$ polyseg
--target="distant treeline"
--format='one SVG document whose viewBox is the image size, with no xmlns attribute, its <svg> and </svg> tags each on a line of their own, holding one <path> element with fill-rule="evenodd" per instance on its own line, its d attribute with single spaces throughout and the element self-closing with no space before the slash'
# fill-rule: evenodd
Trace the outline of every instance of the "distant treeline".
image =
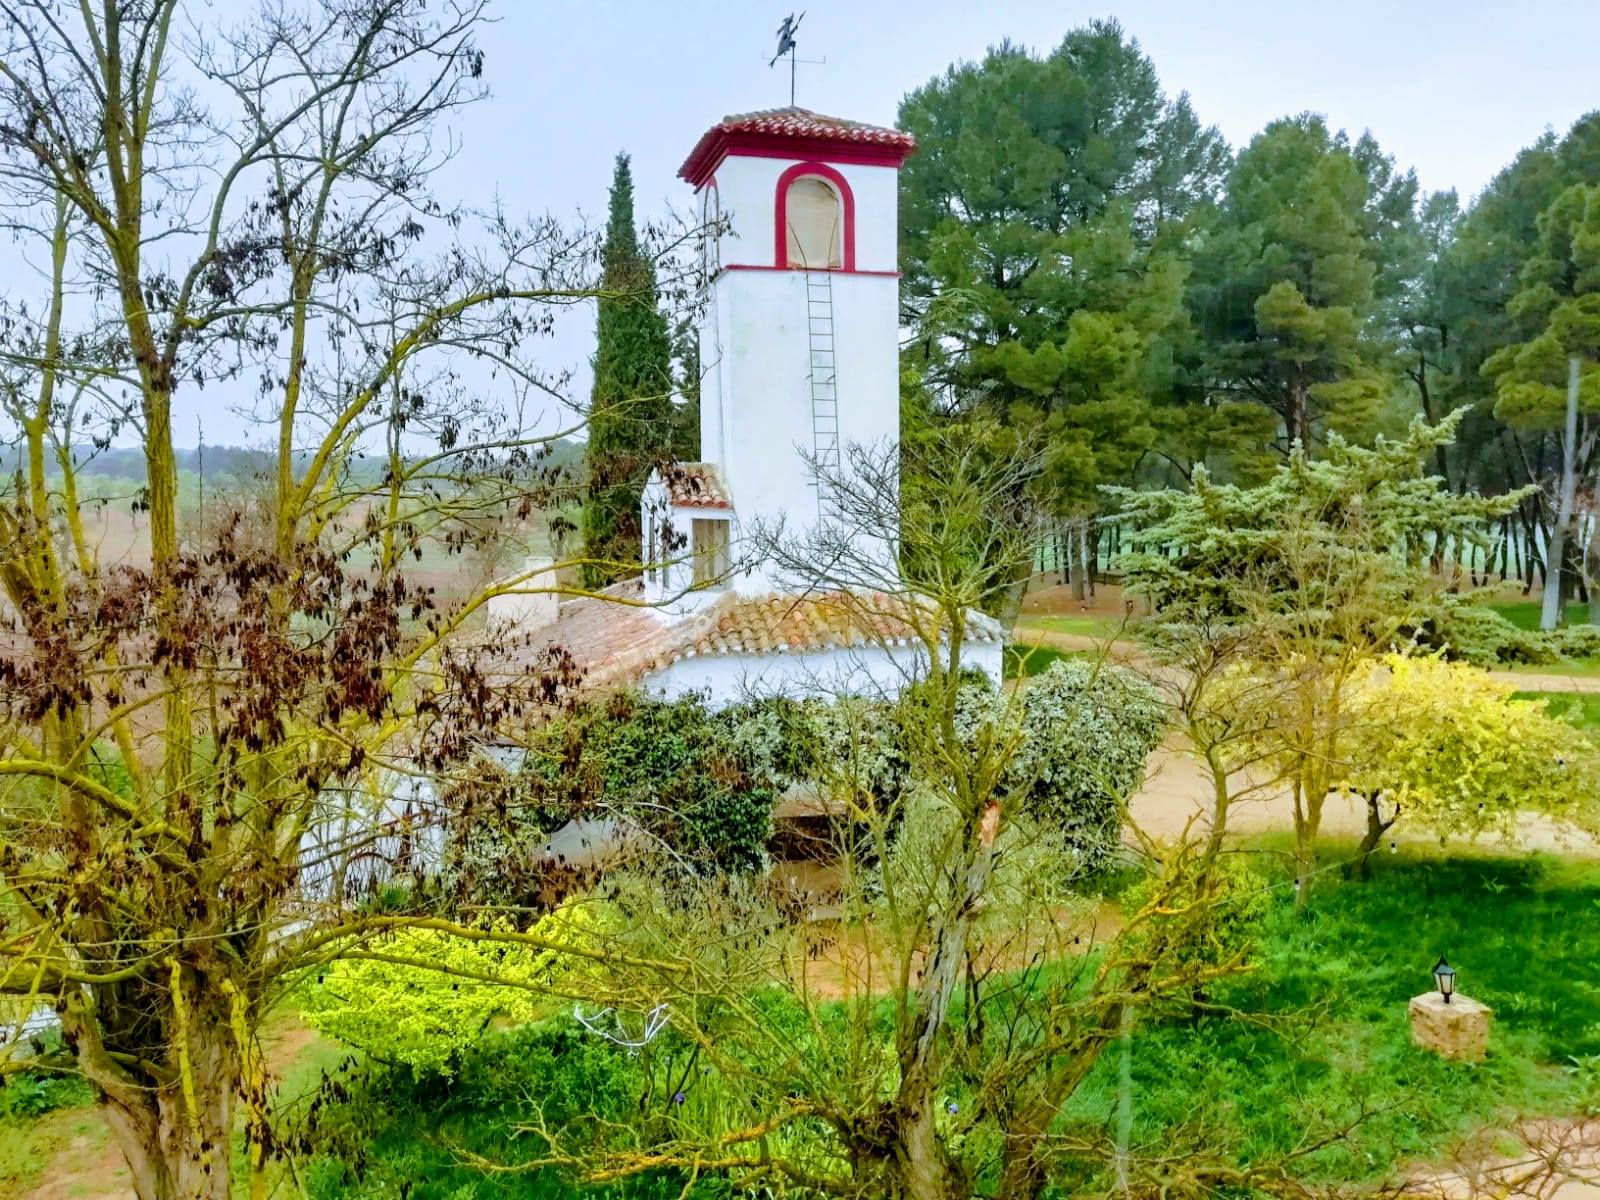
<svg viewBox="0 0 1600 1200">
<path fill-rule="evenodd" d="M 204 445 L 200 447 L 174 449 L 178 469 L 215 480 L 230 477 L 241 479 L 273 469 L 276 452 L 237 446 Z M 73 450 L 78 475 L 144 482 L 146 475 L 144 452 L 139 446 L 99 448 L 86 444 Z M 582 460 L 582 444 L 570 439 L 559 439 L 553 446 L 543 465 L 554 467 L 570 466 Z M 379 456 L 354 459 L 353 469 L 377 478 L 384 464 Z M 23 467 L 20 447 L 10 446 L 4 449 L 5 474 L 10 477 Z M 51 459 L 47 471 L 52 477 L 60 474 L 59 464 Z M 297 468 L 309 457 L 298 455 Z"/>
</svg>

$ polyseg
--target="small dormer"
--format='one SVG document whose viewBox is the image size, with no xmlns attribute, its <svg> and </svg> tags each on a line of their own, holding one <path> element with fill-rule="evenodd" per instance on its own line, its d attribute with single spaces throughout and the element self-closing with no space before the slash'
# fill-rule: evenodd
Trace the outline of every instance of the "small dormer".
<svg viewBox="0 0 1600 1200">
<path fill-rule="evenodd" d="M 730 587 L 734 574 L 735 515 L 732 503 L 715 463 L 677 463 L 653 470 L 644 489 L 641 505 L 641 524 L 644 555 L 644 592 L 647 603 L 665 604 L 678 611 L 699 607 Z"/>
</svg>

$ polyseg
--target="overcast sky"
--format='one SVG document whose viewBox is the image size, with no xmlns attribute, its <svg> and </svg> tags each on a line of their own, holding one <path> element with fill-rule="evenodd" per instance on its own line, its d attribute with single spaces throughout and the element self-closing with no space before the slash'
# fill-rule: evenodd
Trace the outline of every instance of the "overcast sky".
<svg viewBox="0 0 1600 1200">
<path fill-rule="evenodd" d="M 1547 126 L 1563 131 L 1577 116 L 1600 105 L 1600 3 L 1577 0 L 1345 0 L 1341 4 L 1280 0 L 1151 0 L 1099 4 L 1035 0 L 818 0 L 809 4 L 800 35 L 801 55 L 827 64 L 800 68 L 798 103 L 829 114 L 889 124 L 905 92 L 1006 37 L 1041 51 L 1052 47 L 1073 27 L 1095 18 L 1115 16 L 1153 60 L 1168 93 L 1188 92 L 1202 121 L 1214 123 L 1236 147 L 1275 117 L 1310 109 L 1354 133 L 1367 129 L 1430 189 L 1456 187 L 1466 199 Z M 601 205 L 611 154 L 624 147 L 634 154 L 641 202 L 685 195 L 674 171 L 705 126 L 723 114 L 788 103 L 788 73 L 765 65 L 786 4 L 619 0 L 508 1 L 497 6 L 500 22 L 485 40 L 493 99 L 466 133 L 473 174 L 498 178 L 506 198 L 554 208 Z"/>
<path fill-rule="evenodd" d="M 1354 134 L 1368 128 L 1403 167 L 1414 166 L 1425 189 L 1457 188 L 1466 200 L 1546 127 L 1563 131 L 1583 112 L 1600 105 L 1600 4 L 1549 0 L 1365 0 L 1313 4 L 1298 0 L 1155 0 L 1093 4 L 1020 0 L 811 0 L 800 33 L 801 56 L 827 64 L 800 67 L 798 103 L 834 115 L 889 124 L 904 93 L 1005 38 L 1044 51 L 1085 20 L 1114 15 L 1150 55 L 1169 94 L 1187 90 L 1202 121 L 1215 124 L 1236 148 L 1274 117 L 1310 109 Z M 687 206 L 688 188 L 674 177 L 677 167 L 702 131 L 723 114 L 788 103 L 788 71 L 766 67 L 786 4 L 717 3 L 705 0 L 500 0 L 482 42 L 492 97 L 459 120 L 462 153 L 438 182 L 444 198 L 482 204 L 497 190 L 508 211 L 603 214 L 612 156 L 620 149 L 633 153 L 640 220 L 671 202 Z M 549 347 L 549 365 L 583 368 L 592 347 L 591 319 L 566 324 Z M 242 423 L 192 395 L 179 407 L 206 407 L 206 441 L 237 443 L 248 436 Z M 219 14 L 249 0 L 211 0 Z M 193 428 L 191 414 L 178 413 L 177 429 Z"/>
<path fill-rule="evenodd" d="M 1425 189 L 1457 188 L 1466 200 L 1547 127 L 1564 131 L 1580 114 L 1600 105 L 1600 2 L 1545 0 L 1345 0 L 1341 4 L 1283 0 L 1155 0 L 1095 4 L 1044 0 L 811 0 L 799 34 L 801 58 L 827 62 L 799 68 L 798 104 L 833 115 L 892 124 L 901 97 L 959 60 L 976 58 L 1002 38 L 1047 51 L 1071 28 L 1098 17 L 1115 16 L 1153 60 L 1168 93 L 1189 92 L 1198 114 L 1238 147 L 1273 118 L 1310 109 L 1355 134 L 1369 128 L 1401 166 L 1414 166 Z M 474 188 L 494 183 L 509 208 L 603 214 L 612 156 L 622 148 L 633 154 L 639 217 L 690 195 L 675 171 L 704 128 L 724 114 L 788 103 L 788 71 L 766 66 L 787 3 L 732 3 L 701 0 L 504 0 L 495 8 L 499 23 L 483 38 L 493 99 L 472 112 L 453 179 Z M 549 348 L 556 363 L 581 367 L 591 349 L 591 322 L 564 328 Z"/>
</svg>

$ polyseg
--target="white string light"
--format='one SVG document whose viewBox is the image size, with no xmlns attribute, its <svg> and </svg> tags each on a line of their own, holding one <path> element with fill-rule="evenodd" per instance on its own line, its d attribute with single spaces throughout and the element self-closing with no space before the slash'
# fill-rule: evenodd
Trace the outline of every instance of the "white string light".
<svg viewBox="0 0 1600 1200">
<path fill-rule="evenodd" d="M 648 1045 L 666 1026 L 670 1019 L 669 1004 L 662 1002 L 647 1012 L 641 1033 L 636 1037 L 630 1036 L 623 1027 L 620 1016 L 610 1006 L 590 1016 L 583 1014 L 580 1004 L 575 1004 L 573 1010 L 574 1019 L 588 1031 L 617 1045 L 632 1050 L 638 1050 Z M 599 1022 L 608 1015 L 612 1016 L 613 1031 L 601 1028 Z"/>
</svg>

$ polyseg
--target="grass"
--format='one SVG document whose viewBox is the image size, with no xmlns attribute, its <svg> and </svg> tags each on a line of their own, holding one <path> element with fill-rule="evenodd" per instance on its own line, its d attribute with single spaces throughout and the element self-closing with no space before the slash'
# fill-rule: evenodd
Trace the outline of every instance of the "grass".
<svg viewBox="0 0 1600 1200">
<path fill-rule="evenodd" d="M 1587 966 L 1600 958 L 1600 864 L 1543 858 L 1443 858 L 1422 853 L 1383 859 L 1371 883 L 1339 882 L 1316 895 L 1308 916 L 1284 905 L 1268 919 L 1253 975 L 1219 989 L 1213 999 L 1258 1019 L 1214 1017 L 1159 1027 L 1134 1038 L 1134 1140 L 1156 1147 L 1194 1119 L 1198 1098 L 1208 1098 L 1208 1117 L 1242 1160 L 1289 1152 L 1325 1130 L 1365 1116 L 1346 1140 L 1319 1152 L 1303 1165 L 1311 1176 L 1353 1182 L 1381 1177 L 1407 1161 L 1437 1157 L 1461 1136 L 1519 1115 L 1576 1113 L 1600 1097 L 1600 993 Z M 1428 968 L 1442 951 L 1460 969 L 1459 988 L 1495 1010 L 1489 1057 L 1481 1066 L 1446 1062 L 1410 1044 L 1406 999 L 1431 987 Z M 1118 1056 L 1102 1060 L 1068 1115 L 1090 1121 L 1109 1122 L 1115 1101 Z M 1309 1032 L 1302 1022 L 1272 1027 L 1297 1013 L 1317 1014 Z"/>
<path fill-rule="evenodd" d="M 1600 693 L 1578 693 L 1519 691 L 1512 694 L 1517 699 L 1536 699 L 1544 701 L 1546 709 L 1551 715 L 1563 717 L 1584 729 L 1600 732 Z"/>
<path fill-rule="evenodd" d="M 1103 638 L 1115 634 L 1124 627 L 1125 623 L 1121 618 L 1099 615 L 1079 615 L 1075 616 L 1027 614 L 1018 618 L 1017 627 L 1021 629 L 1095 638 Z"/>
<path fill-rule="evenodd" d="M 1529 631 L 1540 629 L 1541 602 L 1529 600 L 1494 603 L 1488 606 L 1518 627 Z M 1588 624 L 1588 606 L 1581 603 L 1568 603 L 1564 615 L 1566 624 Z"/>
<path fill-rule="evenodd" d="M 109 1138 L 109 1131 L 100 1116 L 87 1106 L 57 1110 L 38 1117 L 10 1116 L 0 1118 L 0 1195 L 15 1196 L 36 1182 L 53 1161 L 70 1150 L 75 1158 L 86 1158 L 99 1152 Z"/>
<path fill-rule="evenodd" d="M 92 1108 L 92 1091 L 75 1076 L 40 1077 L 25 1076 L 6 1085 L 12 1092 L 0 1091 L 0 1196 L 12 1196 L 37 1183 L 53 1163 L 71 1169 L 68 1194 L 123 1195 L 127 1185 L 94 1165 L 111 1137 L 102 1116 Z M 325 1072 L 331 1073 L 349 1053 L 324 1037 L 304 1038 L 304 1028 L 296 1015 L 282 1009 L 269 1018 L 260 1030 L 270 1059 L 283 1059 L 273 1067 L 282 1077 L 275 1098 L 282 1111 L 303 1109 L 321 1083 Z M 241 1108 L 233 1139 L 235 1178 L 246 1178 Z M 276 1161 L 268 1166 L 273 1177 L 283 1174 Z M 49 1111 L 29 1112 L 29 1105 L 49 1106 Z M 274 1050 L 279 1040 L 286 1042 L 286 1051 Z M 115 1156 L 113 1170 L 120 1166 L 120 1156 Z"/>
<path fill-rule="evenodd" d="M 1424 849 L 1382 858 L 1370 883 L 1346 882 L 1330 871 L 1306 913 L 1295 912 L 1287 888 L 1280 888 L 1257 934 L 1253 972 L 1214 988 L 1212 1013 L 1147 1027 L 1130 1038 L 1132 1134 L 1136 1150 L 1175 1154 L 1203 1131 L 1206 1146 L 1227 1160 L 1253 1161 L 1288 1153 L 1332 1128 L 1355 1122 L 1349 1136 L 1302 1160 L 1308 1178 L 1362 1184 L 1390 1176 L 1405 1163 L 1439 1160 L 1462 1136 L 1506 1128 L 1516 1116 L 1576 1114 L 1600 1099 L 1600 994 L 1591 967 L 1600 957 L 1600 863 L 1544 857 L 1450 857 Z M 351 1116 L 369 1165 L 365 1186 L 410 1190 L 413 1200 L 508 1200 L 570 1194 L 551 1176 L 483 1176 L 452 1160 L 440 1144 L 454 1141 L 498 1155 L 533 1096 L 553 1122 L 585 1113 L 632 1123 L 640 1109 L 631 1059 L 557 1021 L 487 1045 L 453 1084 L 397 1086 L 393 1076 L 378 1075 Z M 1478 1065 L 1445 1062 L 1411 1044 L 1406 1007 L 1408 997 L 1432 987 L 1428 969 L 1442 951 L 1458 966 L 1461 991 L 1490 1005 L 1495 1013 L 1488 1060 Z M 1062 1112 L 1063 1130 L 1100 1138 L 1116 1127 L 1122 1047 L 1112 1046 Z M 332 1159 L 311 1171 L 313 1200 L 342 1200 L 370 1193 Z M 647 1179 L 609 1196 L 677 1196 L 682 1180 Z M 708 1080 L 692 1091 L 691 1103 L 723 1103 Z M 1098 1188 L 1106 1181 L 1063 1177 L 1063 1193 Z M 1351 845 L 1329 844 L 1326 862 L 1348 857 Z M 1269 863 L 1282 840 L 1262 842 Z"/>
<path fill-rule="evenodd" d="M 1014 642 L 1005 646 L 1003 654 L 1003 676 L 1007 679 L 1027 678 L 1041 673 L 1055 662 L 1081 656 L 1083 652 L 1058 650 L 1050 647 L 1034 645 L 1024 642 Z"/>
<path fill-rule="evenodd" d="M 1500 668 L 1514 675 L 1519 674 L 1535 676 L 1557 676 L 1575 678 L 1587 678 L 1600 677 L 1600 659 L 1592 658 L 1585 658 L 1538 664 L 1515 664 Z"/>
</svg>

